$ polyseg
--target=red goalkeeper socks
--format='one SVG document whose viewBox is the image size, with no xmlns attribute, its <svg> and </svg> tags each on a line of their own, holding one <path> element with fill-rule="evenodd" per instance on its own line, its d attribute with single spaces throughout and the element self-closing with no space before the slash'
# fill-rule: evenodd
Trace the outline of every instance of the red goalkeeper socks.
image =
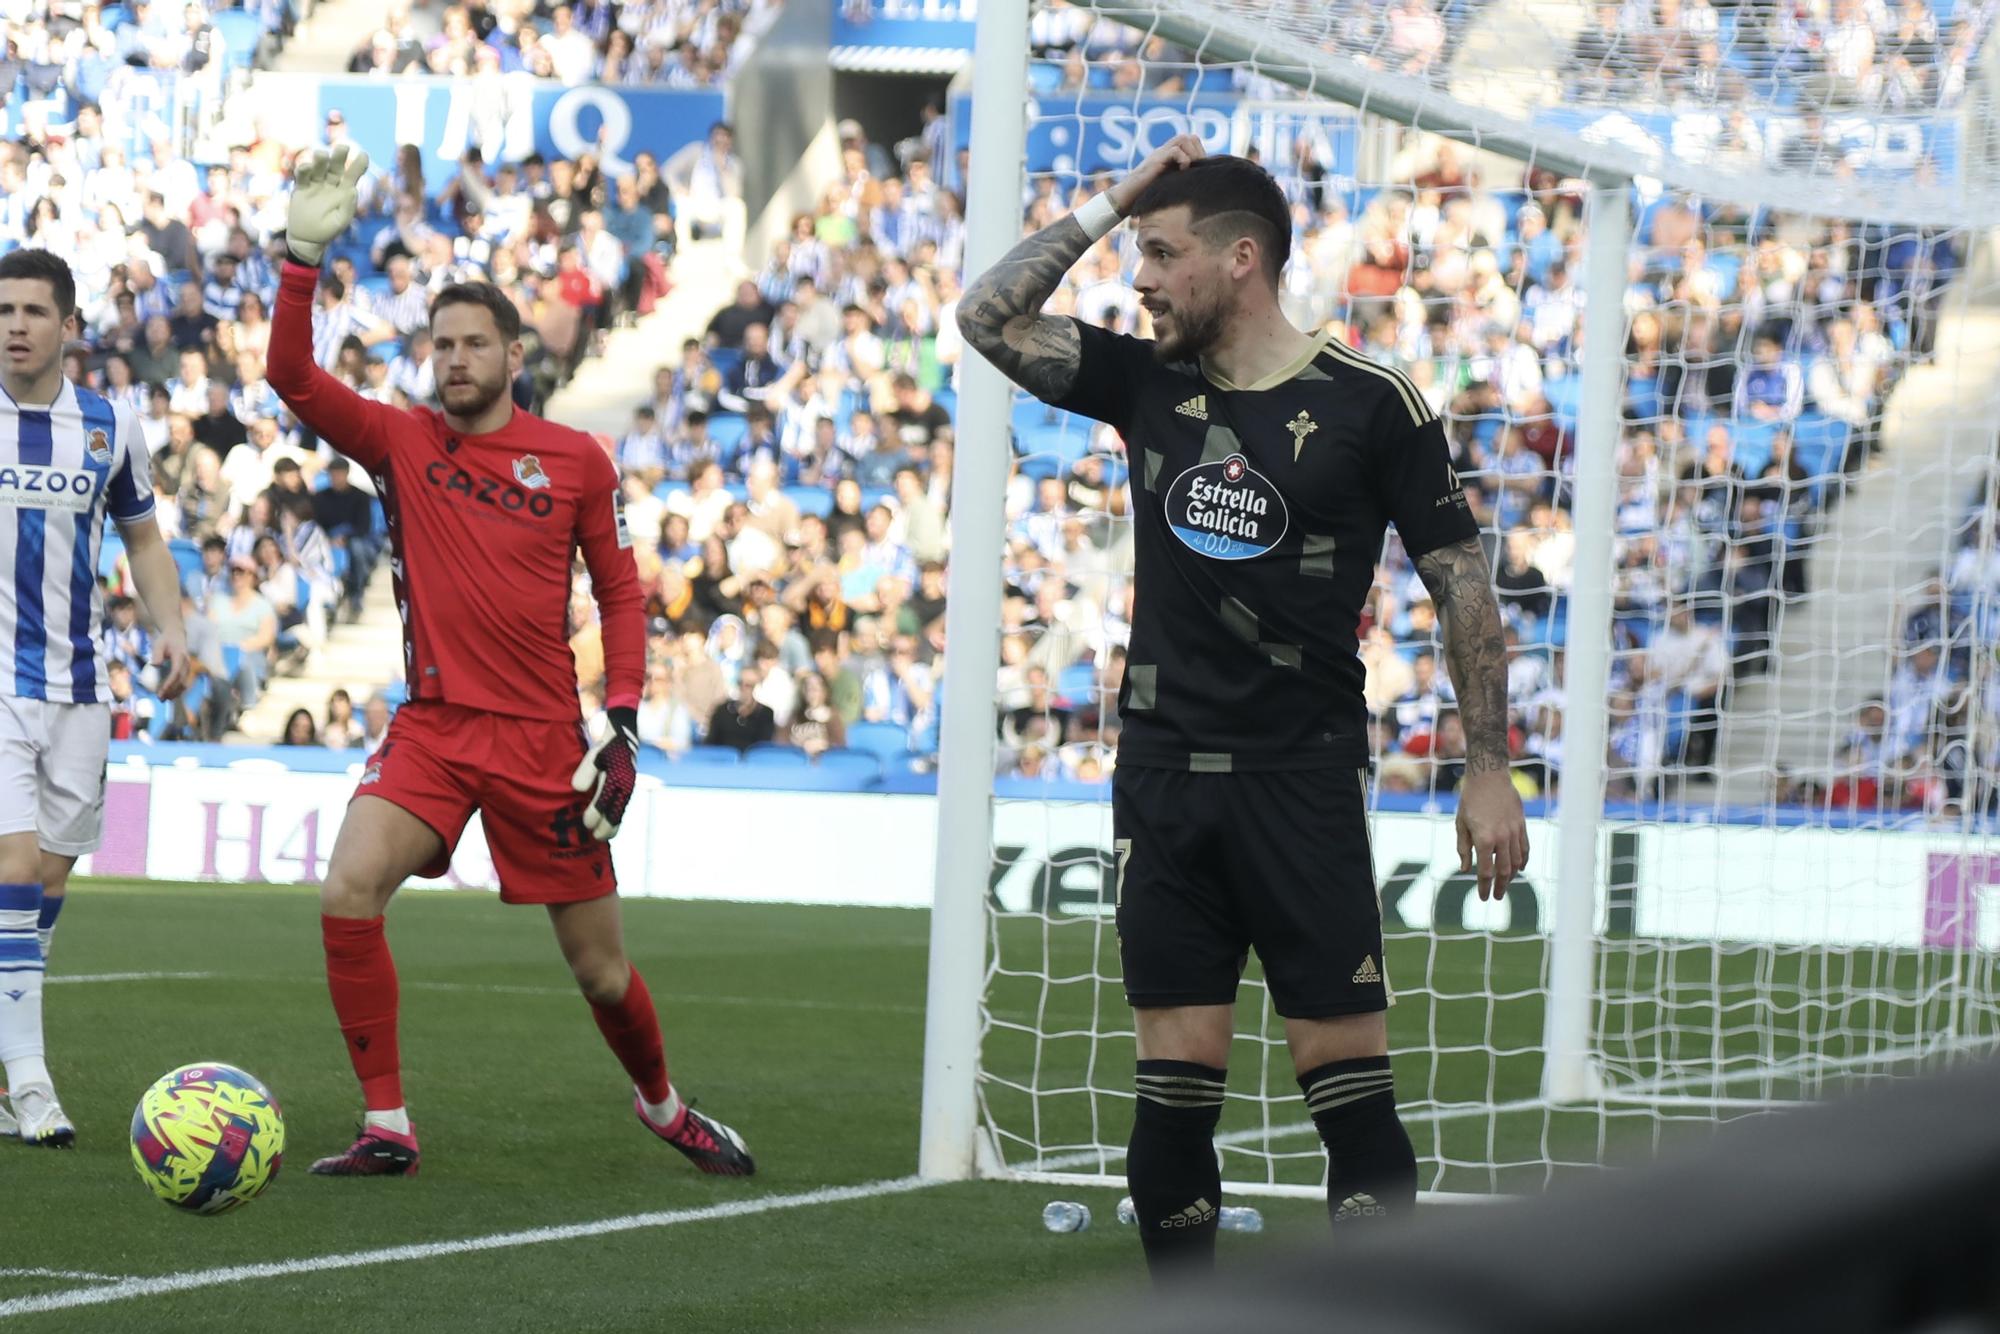
<svg viewBox="0 0 2000 1334">
<path fill-rule="evenodd" d="M 394 963 L 384 935 L 384 918 L 352 919 L 321 916 L 329 990 L 355 1072 L 362 1086 L 365 1106 L 370 1110 L 393 1110 L 403 1107 L 397 1034 L 399 991 Z"/>
<path fill-rule="evenodd" d="M 672 1095 L 661 1031 L 649 990 L 636 968 L 631 968 L 629 984 L 622 999 L 613 1005 L 592 1005 L 593 1016 L 606 1041 L 628 1073 L 639 1093 L 649 1103 L 664 1104 Z"/>
</svg>

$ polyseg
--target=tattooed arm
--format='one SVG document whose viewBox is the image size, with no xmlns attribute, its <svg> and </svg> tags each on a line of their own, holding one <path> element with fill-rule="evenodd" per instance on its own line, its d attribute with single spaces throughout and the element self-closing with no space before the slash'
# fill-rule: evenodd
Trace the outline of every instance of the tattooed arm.
<svg viewBox="0 0 2000 1334">
<path fill-rule="evenodd" d="M 1071 266 L 1088 251 L 1092 243 L 1075 217 L 1065 217 L 1022 241 L 962 293 L 956 320 L 965 340 L 1013 382 L 1045 401 L 1062 398 L 1074 384 L 1081 365 L 1081 337 L 1070 318 L 1039 313 Z"/>
<path fill-rule="evenodd" d="M 1074 387 L 1082 364 L 1082 340 L 1072 319 L 1040 313 L 1070 268 L 1095 244 L 1072 214 L 1023 240 L 963 291 L 956 321 L 965 340 L 1015 383 L 1046 402 L 1062 398 Z M 1199 136 L 1183 133 L 1152 153 L 1106 193 L 1121 217 L 1155 179 L 1204 156 Z"/>
<path fill-rule="evenodd" d="M 1436 606 L 1443 625 L 1445 655 L 1467 740 L 1466 776 L 1509 768 L 1506 644 L 1488 563 L 1479 539 L 1472 538 L 1428 552 L 1417 561 L 1417 568 Z"/>
<path fill-rule="evenodd" d="M 1476 871 L 1480 898 L 1502 897 L 1515 874 L 1526 866 L 1529 850 L 1523 807 L 1510 777 L 1507 726 L 1507 650 L 1488 563 L 1478 538 L 1470 538 L 1429 551 L 1418 559 L 1417 568 L 1441 616 L 1449 674 L 1455 688 L 1467 746 L 1465 777 L 1459 792 L 1457 836 L 1462 871 Z"/>
</svg>

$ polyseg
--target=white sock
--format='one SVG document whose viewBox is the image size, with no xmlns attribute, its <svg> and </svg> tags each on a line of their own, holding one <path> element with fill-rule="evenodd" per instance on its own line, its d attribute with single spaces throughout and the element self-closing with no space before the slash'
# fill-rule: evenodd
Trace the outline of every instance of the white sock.
<svg viewBox="0 0 2000 1334">
<path fill-rule="evenodd" d="M 51 949 L 54 927 L 38 929 L 38 941 L 44 962 L 48 959 Z"/>
<path fill-rule="evenodd" d="M 383 1129 L 396 1133 L 406 1135 L 411 1134 L 411 1124 L 405 1106 L 385 1111 L 370 1110 L 365 1113 L 364 1122 L 365 1127 Z"/>
<path fill-rule="evenodd" d="M 683 1105 L 676 1091 L 671 1086 L 666 1101 L 655 1103 L 646 1100 L 641 1092 L 639 1096 L 647 1118 L 655 1124 L 663 1127 L 670 1126 L 681 1113 Z"/>
<path fill-rule="evenodd" d="M 0 885 L 0 933 L 0 1064 L 5 1066 L 10 1088 L 48 1083 L 42 1021 L 44 968 L 38 934 L 40 886 Z"/>
</svg>

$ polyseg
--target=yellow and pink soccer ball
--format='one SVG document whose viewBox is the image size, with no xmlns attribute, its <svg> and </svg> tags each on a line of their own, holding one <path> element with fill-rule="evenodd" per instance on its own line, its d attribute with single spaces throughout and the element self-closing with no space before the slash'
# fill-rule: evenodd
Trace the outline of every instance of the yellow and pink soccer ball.
<svg viewBox="0 0 2000 1334">
<path fill-rule="evenodd" d="M 143 1095 L 135 1111 L 131 1129 L 133 1162 L 141 1178 L 159 1199 L 178 1208 L 201 1214 L 219 1214 L 255 1199 L 277 1176 L 282 1162 L 284 1131 L 281 1108 L 266 1086 L 243 1070 L 217 1062 L 184 1066 L 160 1078 Z"/>
</svg>

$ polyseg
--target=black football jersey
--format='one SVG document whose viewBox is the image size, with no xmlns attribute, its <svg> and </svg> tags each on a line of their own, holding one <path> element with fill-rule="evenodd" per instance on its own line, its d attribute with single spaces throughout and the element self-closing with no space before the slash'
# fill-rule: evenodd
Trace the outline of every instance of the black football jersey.
<svg viewBox="0 0 2000 1334">
<path fill-rule="evenodd" d="M 1409 379 L 1324 334 L 1294 362 L 1253 385 L 1233 386 L 1194 363 L 1161 363 L 1150 342 L 1077 323 L 1083 355 L 1075 385 L 1055 406 L 1108 422 L 1123 436 L 1129 455 L 1136 549 L 1136 594 L 1128 663 L 1121 694 L 1120 764 L 1207 772 L 1355 767 L 1369 762 L 1357 627 L 1389 522 L 1394 522 L 1411 558 L 1478 534 L 1438 418 Z"/>
</svg>

